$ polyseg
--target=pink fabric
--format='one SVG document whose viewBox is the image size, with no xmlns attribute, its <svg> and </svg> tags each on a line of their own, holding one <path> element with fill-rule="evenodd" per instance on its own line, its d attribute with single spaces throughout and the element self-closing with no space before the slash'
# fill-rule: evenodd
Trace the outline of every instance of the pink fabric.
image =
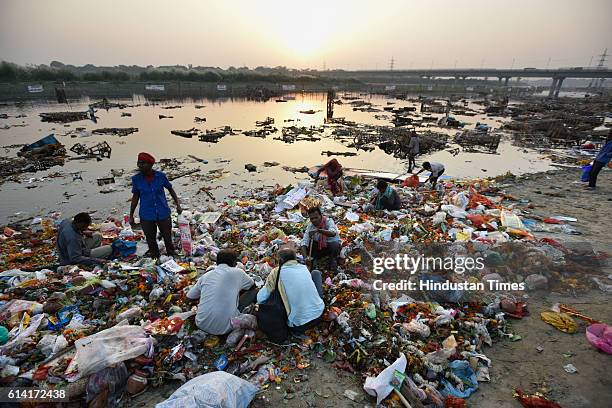
<svg viewBox="0 0 612 408">
<path fill-rule="evenodd" d="M 587 327 L 586 332 L 586 337 L 590 344 L 608 354 L 612 354 L 612 327 L 605 324 L 593 324 Z"/>
</svg>

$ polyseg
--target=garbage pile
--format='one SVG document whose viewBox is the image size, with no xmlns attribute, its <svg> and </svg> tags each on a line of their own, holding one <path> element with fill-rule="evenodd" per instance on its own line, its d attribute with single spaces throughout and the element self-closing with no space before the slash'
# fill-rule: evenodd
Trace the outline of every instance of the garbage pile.
<svg viewBox="0 0 612 408">
<path fill-rule="evenodd" d="M 605 125 L 604 119 L 609 113 L 609 102 L 604 97 L 600 98 L 593 97 L 578 102 L 570 99 L 557 99 L 553 100 L 547 99 L 528 102 L 510 107 L 512 114 L 512 121 L 503 125 L 502 129 L 514 131 L 517 142 L 525 146 L 548 146 L 552 145 L 569 147 L 578 146 L 589 140 L 595 141 L 604 139 L 609 130 Z"/>
<path fill-rule="evenodd" d="M 44 122 L 63 123 L 67 123 L 77 121 L 85 120 L 90 118 L 89 112 L 85 111 L 83 112 L 60 112 L 40 113 L 41 121 Z"/>
<path fill-rule="evenodd" d="M 464 400 L 477 391 L 480 382 L 489 380 L 488 368 L 495 363 L 485 356 L 486 347 L 504 338 L 514 338 L 506 319 L 527 316 L 527 305 L 504 296 L 464 296 L 451 289 L 442 292 L 436 300 L 423 293 L 399 296 L 395 289 L 375 290 L 374 276 L 391 277 L 394 271 L 375 272 L 376 258 L 428 249 L 434 255 L 437 243 L 456 257 L 484 259 L 484 269 L 468 268 L 454 279 L 476 283 L 492 281 L 525 283 L 528 289 L 587 290 L 606 281 L 593 266 L 602 255 L 568 247 L 550 238 L 536 239 L 533 232 L 545 225 L 569 225 L 572 218 L 552 215 L 549 220 L 526 217 L 527 203 L 504 194 L 487 181 L 447 182 L 432 190 L 430 186 L 397 188 L 404 204 L 402 211 L 365 213 L 372 187 L 369 181 L 355 177 L 347 180 L 346 196 L 331 198 L 321 187 L 306 182 L 297 186 L 256 187 L 217 203 L 215 208 L 203 207 L 182 213 L 189 229 L 179 228 L 176 213 L 173 217 L 174 238 L 187 253 L 181 258 L 152 260 L 143 256 L 147 249 L 141 235 L 124 220 L 109 219 L 94 227 L 114 249 L 114 261 L 101 267 L 55 266 L 54 227 L 61 219 L 60 213 L 21 227 L 5 228 L 0 240 L 0 325 L 7 329 L 0 332 L 0 381 L 5 386 L 59 387 L 68 391 L 71 400 L 115 404 L 125 391 L 132 396 L 168 381 L 187 382 L 160 406 L 179 406 L 187 394 L 217 393 L 217 397 L 247 398 L 245 407 L 258 389 L 283 385 L 290 373 L 303 373 L 315 357 L 366 379 L 364 390 L 384 403 L 391 380 L 401 383 L 396 387 L 401 396 L 425 405 L 444 407 L 446 402 Z M 322 323 L 293 345 L 281 346 L 268 342 L 260 335 L 214 336 L 197 329 L 194 319 L 195 309 L 186 298 L 186 289 L 214 266 L 216 253 L 223 248 L 235 248 L 240 254 L 240 265 L 260 288 L 276 263 L 274 255 L 281 244 L 299 242 L 307 225 L 306 209 L 317 205 L 337 223 L 343 245 L 338 274 L 324 273 L 325 305 Z M 446 267 L 431 267 L 407 276 L 408 280 L 425 276 L 434 281 L 444 275 Z M 589 342 L 605 350 L 605 326 L 591 329 Z M 248 315 L 241 315 L 231 323 L 237 330 L 255 330 Z"/>
<path fill-rule="evenodd" d="M 413 130 L 408 128 L 399 127 L 364 125 L 359 125 L 358 127 L 351 123 L 339 122 L 331 133 L 333 138 L 345 144 L 349 147 L 353 147 L 359 150 L 372 150 L 376 147 L 397 158 L 407 159 L 409 150 L 408 148 L 410 136 Z M 429 153 L 444 149 L 447 145 L 449 136 L 443 133 L 429 131 L 418 132 L 420 153 Z"/>
<path fill-rule="evenodd" d="M 17 152 L 18 158 L 8 157 L 0 157 L 0 177 L 4 177 L 27 172 L 35 172 L 48 169 L 57 165 L 63 165 L 66 155 L 66 150 L 63 144 L 61 144 L 53 134 L 51 134 L 31 144 L 25 145 Z"/>
<path fill-rule="evenodd" d="M 129 105 L 120 103 L 110 102 L 105 98 L 104 98 L 100 101 L 98 101 L 89 105 L 90 109 L 103 109 L 108 110 L 114 108 L 123 109 L 127 107 L 132 107 L 136 105 Z"/>
<path fill-rule="evenodd" d="M 138 132 L 138 128 L 131 127 L 129 128 L 104 128 L 96 129 L 92 131 L 92 134 L 100 134 L 118 136 L 122 137 L 134 133 Z"/>
</svg>

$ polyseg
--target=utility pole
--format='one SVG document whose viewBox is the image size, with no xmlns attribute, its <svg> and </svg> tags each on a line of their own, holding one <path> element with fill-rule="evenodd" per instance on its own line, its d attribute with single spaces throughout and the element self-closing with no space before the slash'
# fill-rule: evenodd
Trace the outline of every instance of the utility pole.
<svg viewBox="0 0 612 408">
<path fill-rule="evenodd" d="M 513 69 L 515 62 L 515 58 L 512 59 L 511 69 Z"/>
<path fill-rule="evenodd" d="M 394 58 L 392 55 L 389 66 L 391 71 L 393 71 L 394 70 L 395 62 Z"/>
<path fill-rule="evenodd" d="M 589 84 L 588 88 L 594 87 L 598 88 L 603 86 L 603 81 L 604 83 L 605 78 L 597 79 L 593 78 Z M 600 59 L 598 64 L 596 68 L 600 69 L 604 68 L 607 57 L 607 48 L 606 48 L 603 53 L 604 54 L 599 55 Z"/>
<path fill-rule="evenodd" d="M 550 68 L 549 67 L 550 61 L 551 61 L 551 57 L 548 57 L 548 60 L 546 65 L 546 69 Z"/>
</svg>

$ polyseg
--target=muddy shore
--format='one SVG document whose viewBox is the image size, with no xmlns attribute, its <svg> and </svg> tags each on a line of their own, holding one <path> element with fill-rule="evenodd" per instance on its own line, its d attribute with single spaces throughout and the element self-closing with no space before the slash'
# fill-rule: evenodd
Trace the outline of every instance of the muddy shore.
<svg viewBox="0 0 612 408">
<path fill-rule="evenodd" d="M 571 296 L 552 293 L 526 292 L 525 300 L 531 315 L 521 320 L 512 320 L 512 329 L 521 337 L 521 341 L 497 340 L 492 347 L 484 350 L 492 362 L 490 383 L 481 383 L 478 391 L 468 399 L 468 406 L 486 408 L 516 408 L 521 406 L 513 397 L 512 388 L 519 388 L 531 393 L 540 392 L 564 407 L 581 408 L 606 408 L 612 398 L 612 381 L 609 375 L 609 356 L 592 347 L 584 337 L 585 323 L 579 320 L 579 331 L 574 334 L 566 334 L 543 322 L 538 315 L 558 302 L 572 306 L 586 315 L 607 323 L 612 322 L 612 310 L 609 306 L 609 294 L 595 289 L 589 293 Z M 536 238 L 549 237 L 563 243 L 585 241 L 592 243 L 595 250 L 612 253 L 612 237 L 609 233 L 609 215 L 612 211 L 612 171 L 605 169 L 599 176 L 597 191 L 588 191 L 579 180 L 579 169 L 564 169 L 527 175 L 499 183 L 506 192 L 519 198 L 529 200 L 533 205 L 533 214 L 542 216 L 565 215 L 579 219 L 574 225 L 581 235 L 536 233 Z M 374 406 L 374 401 L 362 391 L 363 378 L 332 367 L 321 359 L 313 358 L 310 368 L 298 373 L 294 372 L 278 386 L 272 386 L 253 401 L 251 407 L 355 407 Z M 151 407 L 167 398 L 181 383 L 177 381 L 146 392 L 125 402 L 127 407 Z M 344 396 L 345 389 L 359 392 L 355 402 Z M 579 372 L 570 375 L 562 367 L 570 362 Z M 293 377 L 305 374 L 309 379 L 296 384 Z M 608 263 L 603 272 L 610 274 L 612 269 Z M 540 353 L 538 347 L 544 348 Z"/>
</svg>

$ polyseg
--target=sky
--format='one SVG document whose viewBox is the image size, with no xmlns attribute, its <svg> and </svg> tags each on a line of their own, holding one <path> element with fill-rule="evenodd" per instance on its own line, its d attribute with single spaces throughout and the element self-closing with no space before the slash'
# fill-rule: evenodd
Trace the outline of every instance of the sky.
<svg viewBox="0 0 612 408">
<path fill-rule="evenodd" d="M 501 68 L 595 66 L 605 47 L 612 53 L 612 0 L 596 0 L 318 0 L 173 0 L 0 0 L 0 59 L 21 64 L 47 64 L 55 60 L 74 65 L 184 65 L 230 67 L 285 66 L 293 68 L 334 69 L 388 69 L 393 58 L 394 69 L 427 68 Z"/>
</svg>

